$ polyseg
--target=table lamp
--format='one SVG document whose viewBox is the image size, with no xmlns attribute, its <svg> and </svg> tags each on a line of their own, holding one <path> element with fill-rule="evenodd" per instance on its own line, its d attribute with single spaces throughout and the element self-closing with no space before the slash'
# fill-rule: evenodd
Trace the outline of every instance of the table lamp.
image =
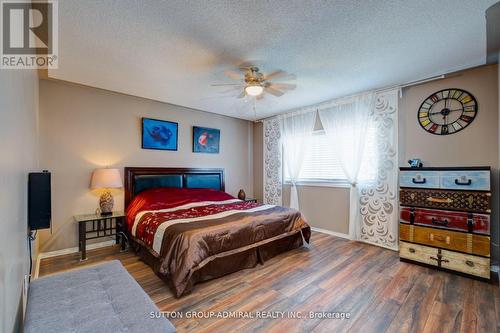
<svg viewBox="0 0 500 333">
<path fill-rule="evenodd" d="M 119 169 L 105 168 L 94 169 L 92 175 L 90 187 L 92 189 L 103 189 L 105 190 L 100 197 L 99 202 L 101 213 L 104 216 L 108 215 L 112 215 L 113 208 L 114 204 L 114 200 L 112 195 L 109 189 L 115 188 L 119 188 L 123 187 Z"/>
</svg>

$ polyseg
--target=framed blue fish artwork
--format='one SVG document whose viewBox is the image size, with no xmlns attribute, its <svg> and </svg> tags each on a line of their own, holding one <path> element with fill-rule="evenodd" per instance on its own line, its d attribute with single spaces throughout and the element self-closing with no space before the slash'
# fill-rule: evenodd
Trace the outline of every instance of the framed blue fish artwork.
<svg viewBox="0 0 500 333">
<path fill-rule="evenodd" d="M 178 151 L 178 123 L 173 122 L 154 119 L 146 118 L 142 118 L 142 149 L 150 149 L 167 150 Z"/>
<path fill-rule="evenodd" d="M 199 127 L 193 126 L 193 152 L 202 153 L 212 153 L 217 154 L 219 153 L 220 139 L 220 130 L 218 129 Z"/>
</svg>

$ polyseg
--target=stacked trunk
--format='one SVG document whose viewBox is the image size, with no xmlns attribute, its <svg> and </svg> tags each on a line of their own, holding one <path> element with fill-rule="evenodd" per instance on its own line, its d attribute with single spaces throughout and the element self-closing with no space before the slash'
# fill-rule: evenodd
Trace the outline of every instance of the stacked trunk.
<svg viewBox="0 0 500 333">
<path fill-rule="evenodd" d="M 414 261 L 483 278 L 490 279 L 490 224 L 491 202 L 490 182 L 491 174 L 489 166 L 475 168 L 421 168 L 417 169 L 401 168 L 400 179 L 400 255 L 402 259 Z"/>
</svg>

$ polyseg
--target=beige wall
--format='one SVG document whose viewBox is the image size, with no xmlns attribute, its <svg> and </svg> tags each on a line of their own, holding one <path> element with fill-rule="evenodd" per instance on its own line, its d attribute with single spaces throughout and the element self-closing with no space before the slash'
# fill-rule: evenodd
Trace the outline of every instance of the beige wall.
<svg viewBox="0 0 500 333">
<path fill-rule="evenodd" d="M 253 196 L 253 170 L 252 165 L 253 147 L 253 123 L 246 121 L 212 114 L 181 107 L 92 88 L 54 81 L 40 80 L 40 167 L 52 171 L 53 193 L 53 230 L 42 232 L 40 247 L 42 252 L 57 250 L 77 246 L 77 229 L 72 218 L 74 214 L 92 212 L 96 210 L 99 193 L 89 190 L 89 182 L 93 168 L 108 166 L 122 168 L 128 166 L 201 167 L 221 167 L 225 169 L 226 191 L 234 195 L 243 187 L 249 196 Z M 179 148 L 178 152 L 141 149 L 141 117 L 149 117 L 179 122 Z M 220 154 L 208 154 L 192 153 L 192 125 L 217 128 L 221 130 Z M 123 190 L 115 190 L 116 209 L 123 209 Z"/>
<path fill-rule="evenodd" d="M 499 98 L 498 94 L 499 80 L 497 65 L 476 68 L 461 72 L 448 78 L 404 89 L 403 96 L 399 103 L 399 126 L 400 166 L 407 166 L 406 161 L 413 156 L 423 158 L 425 166 L 491 166 L 493 170 L 494 183 L 493 187 L 494 219 L 492 230 L 492 235 L 495 243 L 494 252 L 495 261 L 498 262 L 498 235 L 499 231 L 498 214 L 498 201 L 499 133 Z M 417 121 L 417 111 L 422 101 L 435 91 L 454 87 L 466 90 L 473 94 L 478 100 L 479 110 L 476 120 L 466 129 L 458 133 L 447 136 L 439 136 L 430 134 L 423 131 Z M 308 222 L 315 227 L 346 233 L 348 229 L 349 189 L 343 188 L 312 187 L 299 186 L 299 198 L 301 209 L 308 218 Z M 256 169 L 262 169 L 262 164 L 256 164 L 254 184 L 262 184 L 262 172 Z M 255 141 L 254 150 L 254 157 L 262 153 L 262 143 Z M 262 126 L 255 128 L 254 137 L 262 137 Z M 288 202 L 288 190 L 285 185 L 284 192 L 284 203 Z M 260 192 L 255 196 L 263 196 Z"/>
<path fill-rule="evenodd" d="M 2 136 L 0 144 L 0 212 L 0 332 L 18 332 L 21 323 L 22 313 L 22 283 L 25 274 L 29 273 L 29 254 L 27 248 L 27 177 L 29 171 L 36 171 L 37 165 L 37 148 L 38 79 L 36 72 L 24 70 L 2 70 L 0 74 L 0 132 Z"/>
<path fill-rule="evenodd" d="M 349 234 L 349 208 L 350 192 L 348 188 L 339 187 L 317 186 L 308 186 L 300 185 L 298 188 L 299 201 L 300 209 L 309 224 L 313 227 L 344 234 Z M 283 188 L 283 204 L 288 206 L 290 197 L 290 186 L 286 184 Z"/>
</svg>

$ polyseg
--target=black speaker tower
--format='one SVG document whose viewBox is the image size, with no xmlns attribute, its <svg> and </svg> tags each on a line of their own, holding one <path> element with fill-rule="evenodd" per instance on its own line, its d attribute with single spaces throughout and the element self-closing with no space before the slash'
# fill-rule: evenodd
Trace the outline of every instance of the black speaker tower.
<svg viewBox="0 0 500 333">
<path fill-rule="evenodd" d="M 45 170 L 43 172 L 29 173 L 28 184 L 28 223 L 30 230 L 46 229 L 50 228 L 51 222 L 51 174 Z"/>
</svg>

